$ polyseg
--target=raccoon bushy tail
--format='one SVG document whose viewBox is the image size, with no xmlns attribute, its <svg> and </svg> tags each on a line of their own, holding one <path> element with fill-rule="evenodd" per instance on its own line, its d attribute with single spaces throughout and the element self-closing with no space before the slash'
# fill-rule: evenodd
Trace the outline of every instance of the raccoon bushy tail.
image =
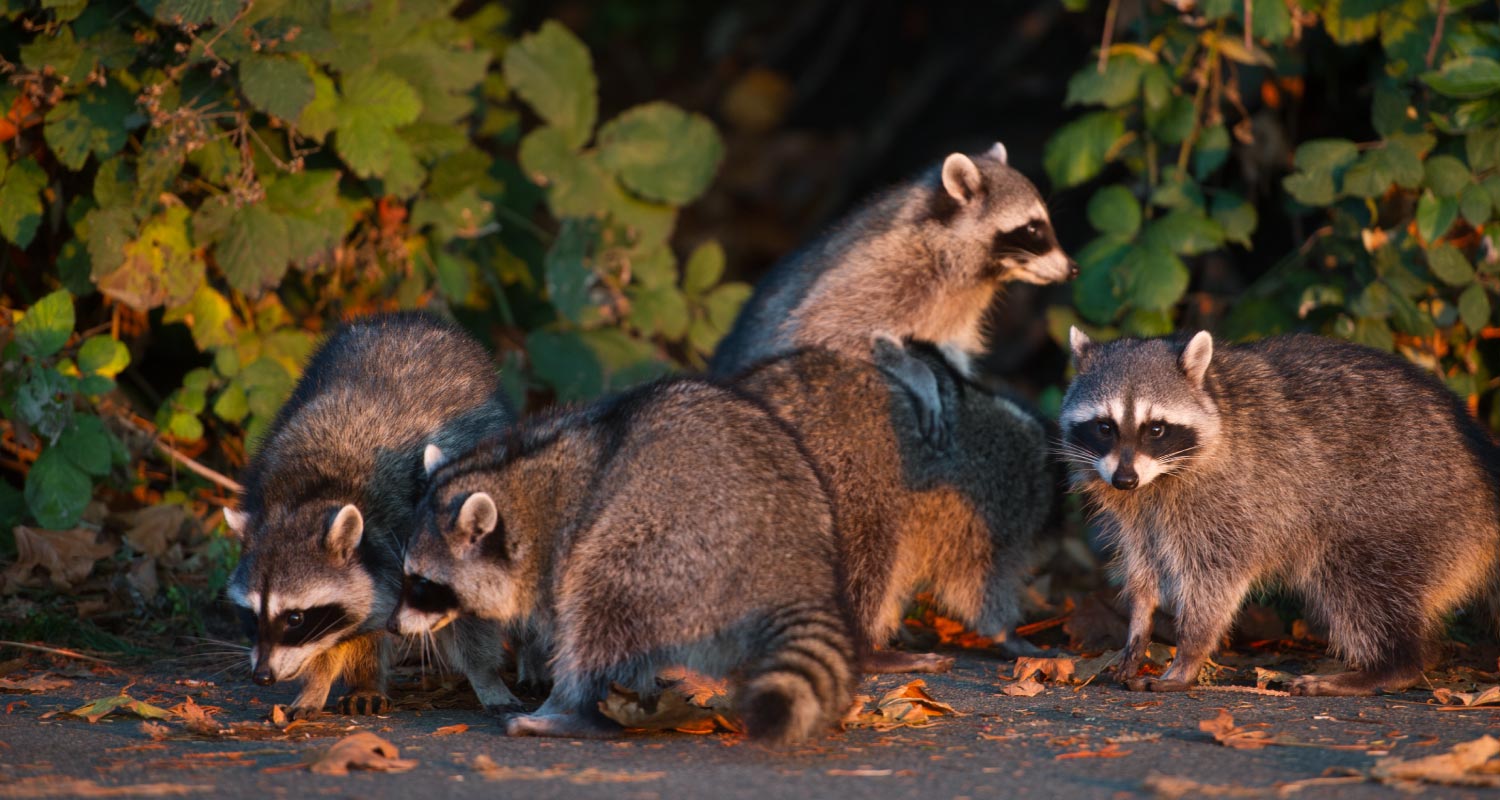
<svg viewBox="0 0 1500 800">
<path fill-rule="evenodd" d="M 805 604 L 780 608 L 766 619 L 757 660 L 751 667 L 737 696 L 740 713 L 750 737 L 776 745 L 804 741 L 835 724 L 849 704 L 855 675 L 852 641 L 848 619 L 838 611 Z"/>
</svg>

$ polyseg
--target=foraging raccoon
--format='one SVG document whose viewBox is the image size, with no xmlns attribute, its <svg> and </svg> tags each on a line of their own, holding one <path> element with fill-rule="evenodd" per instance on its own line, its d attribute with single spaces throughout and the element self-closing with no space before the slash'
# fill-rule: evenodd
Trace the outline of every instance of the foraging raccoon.
<svg viewBox="0 0 1500 800">
<path fill-rule="evenodd" d="M 898 628 L 907 603 L 919 589 L 930 587 L 939 603 L 1013 656 L 1038 652 L 1012 630 L 1020 615 L 1019 593 L 1032 541 L 1049 513 L 1053 488 L 1043 427 L 1016 406 L 969 384 L 934 347 L 901 344 L 878 339 L 870 362 L 814 347 L 764 361 L 734 379 L 736 386 L 759 397 L 797 433 L 833 490 L 852 608 L 860 634 L 862 668 L 871 672 L 945 671 L 953 659 L 927 654 L 904 654 L 881 650 Z"/>
<path fill-rule="evenodd" d="M 676 664 L 714 674 L 735 674 L 738 704 L 751 735 L 774 743 L 803 740 L 835 724 L 848 705 L 852 681 L 850 627 L 842 595 L 832 512 L 825 486 L 793 434 L 751 398 L 701 380 L 684 378 L 661 381 L 585 407 L 526 421 L 450 461 L 430 449 L 431 485 L 420 507 L 421 527 L 405 556 L 406 592 L 392 616 L 392 625 L 407 633 L 428 630 L 461 613 L 542 630 L 552 644 L 553 693 L 536 713 L 512 717 L 506 726 L 511 735 L 605 736 L 620 729 L 597 710 L 613 681 L 642 692 L 654 692 L 656 668 Z"/>
<path fill-rule="evenodd" d="M 836 224 L 828 233 L 776 265 L 761 281 L 712 359 L 711 372 L 729 377 L 765 357 L 805 346 L 819 346 L 866 359 L 873 337 L 910 338 L 934 342 L 968 375 L 970 359 L 983 351 L 982 317 L 1002 284 L 1013 280 L 1046 285 L 1076 276 L 1078 266 L 1060 249 L 1040 194 L 1026 178 L 1008 165 L 1005 147 L 998 143 L 988 152 L 973 157 L 956 152 L 917 178 L 880 195 Z"/>
<path fill-rule="evenodd" d="M 419 460 L 426 442 L 456 443 L 507 422 L 511 415 L 497 395 L 493 368 L 482 347 L 457 328 L 425 313 L 402 313 L 359 318 L 338 330 L 314 353 L 292 395 L 279 412 L 247 468 L 239 510 L 225 510 L 228 525 L 243 540 L 243 553 L 227 588 L 231 600 L 256 621 L 250 669 L 257 685 L 299 678 L 305 683 L 292 708 L 294 717 L 320 712 L 335 680 L 342 677 L 349 691 L 338 703 L 345 713 L 382 713 L 390 703 L 384 692 L 390 645 L 381 627 L 396 601 L 401 581 L 400 559 L 424 477 Z M 436 641 L 445 660 L 466 673 L 485 707 L 501 709 L 520 707 L 499 676 L 501 633 L 493 624 L 467 621 Z"/>
<path fill-rule="evenodd" d="M 1115 545 L 1132 611 L 1127 653 L 1119 674 L 1131 689 L 1187 690 L 1230 626 L 1247 592 L 1255 585 L 1279 585 L 1302 597 L 1311 613 L 1328 624 L 1331 649 L 1352 668 L 1347 673 L 1299 678 L 1290 688 L 1295 695 L 1353 695 L 1405 689 L 1422 678 L 1423 653 L 1441 627 L 1441 616 L 1500 578 L 1500 452 L 1455 396 L 1433 377 L 1395 355 L 1332 339 L 1296 334 L 1233 347 L 1217 345 L 1206 331 L 1191 337 L 1094 343 L 1076 329 L 1071 334 L 1078 375 L 1065 395 L 1061 415 L 1074 482 L 1097 511 Z M 1161 679 L 1135 677 L 1150 635 L 1152 613 L 1162 599 L 1177 612 L 1178 655 Z"/>
</svg>

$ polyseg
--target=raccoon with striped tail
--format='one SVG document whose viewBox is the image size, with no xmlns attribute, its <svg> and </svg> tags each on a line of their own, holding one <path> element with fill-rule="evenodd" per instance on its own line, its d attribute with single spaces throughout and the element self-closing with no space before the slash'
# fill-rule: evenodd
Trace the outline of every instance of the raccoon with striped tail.
<svg viewBox="0 0 1500 800">
<path fill-rule="evenodd" d="M 552 643 L 552 693 L 536 713 L 509 718 L 510 735 L 603 737 L 621 730 L 598 710 L 612 683 L 653 695 L 658 668 L 675 665 L 735 678 L 737 705 L 751 737 L 772 743 L 799 742 L 834 727 L 849 704 L 855 672 L 831 505 L 823 482 L 791 431 L 752 398 L 695 378 L 663 380 L 584 407 L 521 422 L 509 431 L 447 461 L 439 448 L 430 448 L 431 484 L 420 510 L 421 527 L 405 558 L 407 590 L 392 617 L 393 627 L 411 635 L 464 613 L 542 631 Z"/>
<path fill-rule="evenodd" d="M 853 358 L 824 348 L 808 348 L 766 360 L 736 377 L 732 384 L 761 398 L 800 438 L 830 484 L 839 521 L 852 610 L 858 627 L 862 669 L 871 672 L 940 672 L 950 668 L 953 659 L 928 653 L 904 653 L 884 649 L 896 632 L 908 603 L 920 589 L 931 590 L 938 604 L 1011 656 L 1041 652 L 1013 633 L 1020 616 L 1020 593 L 1033 542 L 1051 510 L 1054 480 L 1048 466 L 1045 430 L 1017 406 L 971 385 L 941 351 L 927 344 L 879 339 L 865 358 Z"/>
<path fill-rule="evenodd" d="M 239 510 L 225 510 L 226 521 L 242 542 L 242 556 L 229 581 L 228 596 L 252 622 L 251 677 L 261 686 L 299 678 L 304 685 L 291 710 L 294 718 L 321 712 L 335 681 L 342 679 L 348 689 L 337 705 L 344 713 L 382 713 L 390 707 L 385 688 L 391 641 L 382 627 L 401 590 L 401 556 L 424 477 L 421 465 L 422 448 L 431 441 L 455 444 L 507 423 L 512 415 L 498 397 L 494 370 L 484 349 L 463 331 L 428 314 L 408 312 L 359 318 L 336 330 L 313 354 L 292 394 L 273 421 L 245 471 Z M 503 661 L 501 628 L 469 619 L 435 638 L 442 659 L 465 673 L 486 708 L 508 710 L 521 707 L 498 674 Z"/>
<path fill-rule="evenodd" d="M 1077 266 L 1059 247 L 1046 207 L 1034 185 L 1008 164 L 1006 148 L 1000 143 L 979 155 L 951 154 L 940 164 L 882 194 L 838 222 L 829 232 L 777 264 L 761 281 L 712 358 L 711 374 L 726 378 L 767 357 L 807 346 L 823 347 L 858 358 L 867 358 L 873 337 L 911 338 L 935 343 L 968 375 L 971 360 L 984 350 L 983 316 L 1002 286 L 1007 282 L 1057 283 L 1077 275 Z"/>
<path fill-rule="evenodd" d="M 1077 376 L 1065 394 L 1060 417 L 1074 480 L 1113 541 L 1131 610 L 1129 639 L 1118 676 L 1133 690 L 1176 691 L 1191 688 L 1253 586 L 1279 586 L 1300 597 L 1310 615 L 1327 625 L 1331 650 L 1351 668 L 1339 674 L 1301 677 L 1289 686 L 1294 695 L 1359 695 L 1402 690 L 1421 680 L 1425 656 L 1441 631 L 1443 614 L 1489 593 L 1492 603 L 1500 577 L 1500 449 L 1441 382 L 1396 355 L 1333 339 L 1304 335 L 1279 336 L 1240 346 L 1217 345 L 1207 331 L 1188 337 L 1096 343 L 1075 329 L 1071 334 Z M 1157 606 L 1163 602 L 1176 613 L 1177 656 L 1161 678 L 1137 677 Z"/>
</svg>

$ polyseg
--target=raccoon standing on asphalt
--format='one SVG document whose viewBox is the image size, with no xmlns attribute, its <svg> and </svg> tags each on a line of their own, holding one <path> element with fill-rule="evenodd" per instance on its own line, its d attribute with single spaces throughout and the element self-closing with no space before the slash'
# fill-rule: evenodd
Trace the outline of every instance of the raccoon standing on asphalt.
<svg viewBox="0 0 1500 800">
<path fill-rule="evenodd" d="M 762 399 L 800 438 L 833 490 L 852 609 L 860 635 L 862 669 L 872 672 L 946 671 L 952 658 L 882 650 L 898 628 L 904 609 L 919 589 L 930 588 L 940 604 L 1013 656 L 1038 652 L 1013 632 L 1020 615 L 1019 596 L 1032 542 L 1050 511 L 1054 484 L 1047 465 L 1046 437 L 1040 424 L 1012 404 L 969 385 L 936 348 L 919 345 L 902 346 L 884 339 L 875 343 L 874 355 L 859 359 L 812 347 L 762 362 L 734 379 L 734 385 Z"/>
<path fill-rule="evenodd" d="M 1331 648 L 1352 670 L 1334 675 L 1302 677 L 1291 685 L 1293 695 L 1359 695 L 1406 689 L 1421 679 L 1425 651 L 1441 628 L 1443 614 L 1497 586 L 1500 564 L 1500 451 L 1444 385 L 1398 356 L 1332 339 L 1296 334 L 1233 347 L 1217 346 L 1210 335 L 1095 344 L 1075 328 L 1071 339 L 1078 375 L 1066 394 L 1060 414 L 1075 483 L 1099 514 L 1116 547 L 1131 607 L 1129 641 L 1119 675 L 1131 689 L 1170 691 L 1192 688 L 1252 586 L 1281 586 L 1302 597 L 1309 613 L 1327 623 Z M 1149 640 L 1152 614 L 1160 601 L 1176 611 L 1177 657 L 1160 679 L 1135 676 Z"/>
<path fill-rule="evenodd" d="M 735 676 L 737 703 L 752 737 L 773 742 L 799 742 L 835 725 L 849 704 L 854 672 L 849 618 L 844 606 L 833 513 L 823 481 L 791 432 L 753 399 L 700 379 L 663 380 L 586 407 L 527 421 L 446 463 L 432 450 L 431 485 L 420 509 L 421 526 L 405 557 L 407 590 L 392 617 L 393 627 L 411 635 L 461 613 L 542 630 L 552 642 L 553 692 L 538 712 L 509 719 L 509 734 L 574 737 L 612 735 L 621 729 L 597 709 L 613 682 L 653 695 L 658 668 L 676 664 L 711 674 Z"/>
<path fill-rule="evenodd" d="M 721 377 L 733 375 L 766 357 L 809 345 L 867 359 L 873 337 L 912 338 L 936 343 L 965 374 L 971 374 L 969 362 L 984 350 L 982 318 L 1002 284 L 1013 280 L 1046 285 L 1075 277 L 1078 267 L 1059 247 L 1045 205 L 1033 184 L 1008 165 L 1005 147 L 999 143 L 982 155 L 949 154 L 941 165 L 879 196 L 835 225 L 828 233 L 779 263 L 762 279 L 713 357 L 710 372 Z"/>
<path fill-rule="evenodd" d="M 254 682 L 265 687 L 281 680 L 301 679 L 304 685 L 291 710 L 295 717 L 321 712 L 334 681 L 342 677 L 348 691 L 338 702 L 343 713 L 383 713 L 390 705 L 385 693 L 390 644 L 382 627 L 401 590 L 401 558 L 423 482 L 422 449 L 429 441 L 451 446 L 508 422 L 511 415 L 498 397 L 494 369 L 482 347 L 456 327 L 423 312 L 362 317 L 337 330 L 312 356 L 299 383 L 271 426 L 247 468 L 238 511 L 226 510 L 226 521 L 243 542 L 243 553 L 228 585 L 229 598 L 256 622 L 250 665 Z M 436 642 L 449 663 L 465 672 L 486 708 L 509 709 L 521 707 L 497 673 L 503 659 L 501 630 L 490 623 L 464 621 Z"/>
</svg>

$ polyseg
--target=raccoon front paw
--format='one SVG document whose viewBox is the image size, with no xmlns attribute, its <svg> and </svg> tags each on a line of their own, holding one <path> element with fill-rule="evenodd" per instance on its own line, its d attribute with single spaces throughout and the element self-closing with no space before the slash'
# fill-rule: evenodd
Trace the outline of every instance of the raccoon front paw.
<svg viewBox="0 0 1500 800">
<path fill-rule="evenodd" d="M 389 713 L 392 705 L 390 699 L 382 693 L 373 691 L 357 691 L 339 698 L 337 705 L 339 713 L 347 715 L 376 715 Z"/>
<path fill-rule="evenodd" d="M 613 738 L 619 736 L 623 729 L 618 724 L 589 720 L 575 714 L 530 714 L 511 717 L 506 723 L 506 731 L 508 736 L 531 736 L 565 738 L 587 738 L 594 739 Z"/>
<path fill-rule="evenodd" d="M 1124 681 L 1125 687 L 1132 691 L 1169 692 L 1184 692 L 1195 688 L 1195 684 L 1187 681 L 1171 680 L 1148 676 L 1133 678 Z"/>
<path fill-rule="evenodd" d="M 323 713 L 323 709 L 321 706 L 301 705 L 302 706 L 294 705 L 286 709 L 286 717 L 288 721 L 309 720 L 315 718 Z"/>
</svg>

